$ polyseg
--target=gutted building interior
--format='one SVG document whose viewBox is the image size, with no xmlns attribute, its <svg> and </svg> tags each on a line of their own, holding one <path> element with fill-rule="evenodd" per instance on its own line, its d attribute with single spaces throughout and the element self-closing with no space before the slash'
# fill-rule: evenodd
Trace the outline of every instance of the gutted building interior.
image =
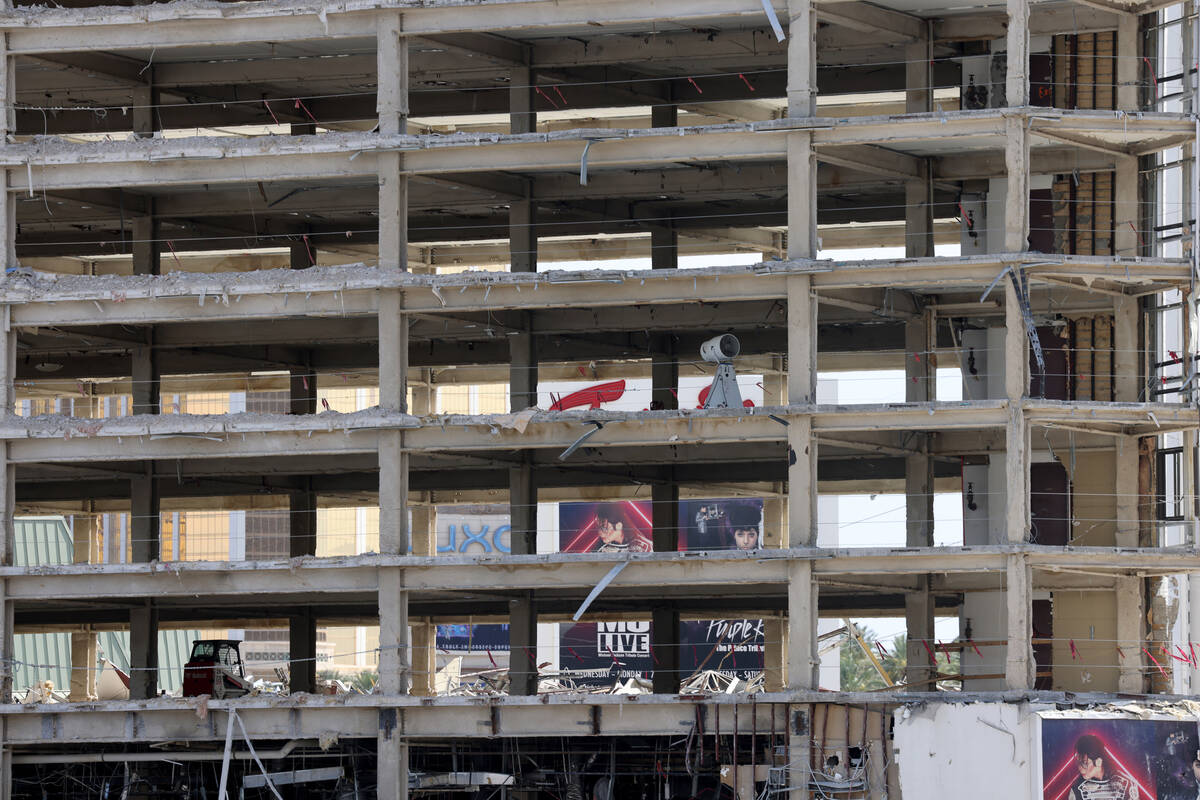
<svg viewBox="0 0 1200 800">
<path fill-rule="evenodd" d="M 1012 711 L 1193 695 L 1200 686 L 1196 477 L 1197 5 L 1153 0 L 1020 0 L 970 7 L 932 0 L 472 0 L 183 0 L 103 6 L 79 0 L 9 3 L 0 14 L 4 142 L 1 437 L 0 798 L 410 797 L 553 798 L 978 797 L 980 775 L 926 767 L 986 738 L 1003 754 L 1029 733 Z M 196 662 L 211 640 L 241 641 L 240 662 Z"/>
</svg>

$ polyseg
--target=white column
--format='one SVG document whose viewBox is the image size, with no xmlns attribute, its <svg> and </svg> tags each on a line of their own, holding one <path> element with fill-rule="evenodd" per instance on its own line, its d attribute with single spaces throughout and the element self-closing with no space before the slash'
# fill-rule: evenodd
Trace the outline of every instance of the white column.
<svg viewBox="0 0 1200 800">
<path fill-rule="evenodd" d="M 1127 656 L 1118 659 L 1119 668 L 1118 683 L 1118 691 L 1124 693 L 1140 693 L 1144 692 L 1140 653 L 1143 640 L 1142 630 L 1143 610 L 1142 593 L 1143 580 L 1137 577 L 1118 577 L 1116 581 L 1116 632 L 1117 644 Z"/>
<path fill-rule="evenodd" d="M 1033 689 L 1032 627 L 1031 623 L 1032 585 L 1031 571 L 1026 555 L 1014 554 L 1007 557 L 1007 580 L 1006 597 L 1008 628 L 1008 642 L 1005 672 L 1007 689 Z"/>
<path fill-rule="evenodd" d="M 1029 432 L 1022 407 L 1028 384 L 1028 371 L 1025 324 L 1015 289 L 1009 281 L 1006 285 L 1005 334 L 1005 387 L 1008 404 L 1009 419 L 1006 428 L 1005 477 L 1006 517 L 1006 538 L 1009 543 L 1020 543 L 1027 540 L 1029 527 Z"/>
<path fill-rule="evenodd" d="M 381 136 L 392 136 L 405 133 L 406 120 L 409 113 L 408 90 L 408 39 L 402 35 L 402 16 L 399 11 L 385 10 L 378 13 L 377 50 L 379 132 Z M 379 199 L 379 267 L 387 269 L 407 269 L 407 210 L 408 178 L 403 173 L 403 158 L 398 152 L 383 152 L 378 155 Z"/>
<path fill-rule="evenodd" d="M 787 41 L 788 61 L 788 74 L 787 93 L 789 117 L 807 117 L 815 115 L 817 95 L 815 25 L 816 20 L 811 0 L 788 0 L 789 36 Z"/>
<path fill-rule="evenodd" d="M 1011 107 L 1027 106 L 1029 102 L 1029 82 L 1028 73 L 1029 51 L 1029 0 L 1007 0 L 1008 21 L 1007 38 L 1007 68 L 1006 91 L 1007 105 Z"/>
</svg>

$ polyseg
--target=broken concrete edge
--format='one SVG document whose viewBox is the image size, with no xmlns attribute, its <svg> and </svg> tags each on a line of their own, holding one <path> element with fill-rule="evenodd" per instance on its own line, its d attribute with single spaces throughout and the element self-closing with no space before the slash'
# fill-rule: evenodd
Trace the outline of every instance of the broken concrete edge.
<svg viewBox="0 0 1200 800">
<path fill-rule="evenodd" d="M 617 707 L 632 704 L 645 707 L 688 705 L 746 705 L 745 695 L 734 694 L 688 695 L 664 694 L 616 695 L 581 692 L 523 696 L 492 695 L 482 696 L 433 696 L 366 694 L 323 695 L 317 694 L 257 695 L 224 700 L 208 699 L 208 711 L 268 712 L 280 708 L 301 710 L 448 707 L 536 708 L 546 706 L 586 706 Z M 1193 695 L 1126 695 L 1115 698 L 1112 693 L 1078 693 L 1043 690 L 1021 690 L 958 692 L 849 692 L 817 690 L 795 690 L 753 694 L 756 705 L 793 705 L 824 704 L 918 708 L 934 705 L 968 705 L 986 703 L 1028 705 L 1036 712 L 1065 711 L 1064 707 L 1118 715 L 1156 713 L 1169 713 L 1174 706 L 1194 715 L 1198 706 Z M 85 713 L 92 711 L 162 713 L 185 711 L 194 713 L 198 698 L 164 697 L 147 700 L 90 701 L 47 704 L 0 704 L 0 716 L 37 714 L 42 715 Z"/>
<path fill-rule="evenodd" d="M 138 437 L 224 438 L 250 434 L 311 434 L 435 430 L 454 428 L 483 428 L 495 436 L 504 429 L 523 436 L 530 427 L 591 424 L 638 425 L 653 423 L 677 426 L 699 421 L 715 423 L 772 422 L 778 427 L 778 441 L 787 440 L 786 428 L 780 422 L 791 418 L 822 417 L 847 421 L 826 427 L 838 431 L 860 419 L 882 414 L 943 417 L 942 422 L 930 421 L 924 427 L 936 428 L 955 425 L 955 415 L 1007 409 L 1008 400 L 975 400 L 851 405 L 823 405 L 801 404 L 734 409 L 685 409 L 626 411 L 594 410 L 547 411 L 529 408 L 519 413 L 417 416 L 376 407 L 349 413 L 326 411 L 312 416 L 245 412 L 218 415 L 148 414 L 96 419 L 51 415 L 31 417 L 9 415 L 0 419 L 0 440 Z M 1195 424 L 1195 409 L 1185 404 L 1025 399 L 1020 406 L 1034 425 L 1065 421 L 1161 427 L 1165 423 Z M 993 427 L 1004 420 L 973 420 L 974 427 Z M 557 442 L 531 442 L 536 446 L 555 447 Z M 478 445 L 484 449 L 492 444 L 482 437 Z"/>
<path fill-rule="evenodd" d="M 844 572 L 853 573 L 860 569 L 856 564 L 889 560 L 889 574 L 922 573 L 928 571 L 927 559 L 937 557 L 942 573 L 975 572 L 979 558 L 1028 555 L 1031 568 L 1051 571 L 1076 567 L 1112 570 L 1114 575 L 1130 570 L 1166 568 L 1161 565 L 1200 561 L 1200 553 L 1186 546 L 1166 547 L 1122 548 L 1091 546 L 1052 546 L 1026 543 L 919 547 L 830 548 L 817 546 L 767 549 L 751 552 L 715 550 L 626 554 L 553 552 L 527 555 L 449 554 L 434 556 L 366 554 L 347 556 L 309 556 L 287 559 L 239 561 L 169 561 L 0 567 L 0 578 L 35 576 L 160 575 L 166 580 L 188 575 L 217 575 L 395 568 L 430 568 L 495 567 L 499 569 L 556 569 L 567 565 L 594 566 L 597 578 L 616 564 L 645 565 L 695 564 L 699 568 L 720 564 L 810 561 L 816 574 L 841 574 L 835 563 L 844 564 Z"/>
<path fill-rule="evenodd" d="M 889 139 L 903 139 L 905 127 L 992 122 L 1001 125 L 1006 118 L 1019 117 L 1046 126 L 1070 127 L 1071 123 L 1085 123 L 1094 133 L 1110 129 L 1129 140 L 1129 136 L 1190 133 L 1195 128 L 1191 116 L 1181 112 L 1139 112 L 1133 115 L 1121 111 L 1075 110 L 1049 110 L 1038 107 L 1015 108 L 912 113 L 843 118 L 825 117 L 793 117 L 753 122 L 737 122 L 664 128 L 579 128 L 550 132 L 514 134 L 503 133 L 391 134 L 327 131 L 318 136 L 269 135 L 256 137 L 198 136 L 174 138 L 140 138 L 131 133 L 128 138 L 104 141 L 81 141 L 64 136 L 33 135 L 0 146 L 0 166 L 14 167 L 166 160 L 328 154 L 354 154 L 360 152 L 401 152 L 576 141 L 581 143 L 729 134 L 780 133 L 838 128 L 843 131 L 889 126 Z M 1005 130 L 999 126 L 992 134 L 1002 136 Z M 836 146 L 838 142 L 816 143 L 820 146 Z"/>
<path fill-rule="evenodd" d="M 41 272 L 8 274 L 0 283 L 0 303 L 48 303 L 89 300 L 122 303 L 140 299 L 211 298 L 214 302 L 235 303 L 240 296 L 297 294 L 304 295 L 389 289 L 442 291 L 492 287 L 574 286 L 591 282 L 630 283 L 713 280 L 738 277 L 803 275 L 817 272 L 865 270 L 908 267 L 936 269 L 954 266 L 1026 265 L 1034 278 L 1038 267 L 1075 267 L 1099 269 L 1108 277 L 1120 280 L 1127 266 L 1177 271 L 1186 279 L 1192 263 L 1186 259 L 1078 256 L 1031 253 L 999 253 L 977 256 L 836 261 L 832 259 L 771 260 L 753 264 L 665 270 L 547 270 L 534 273 L 471 271 L 442 275 L 420 274 L 372 266 L 361 262 L 332 266 L 316 266 L 301 270 L 283 269 L 214 273 L 169 272 L 163 275 L 108 275 L 88 276 Z"/>
</svg>

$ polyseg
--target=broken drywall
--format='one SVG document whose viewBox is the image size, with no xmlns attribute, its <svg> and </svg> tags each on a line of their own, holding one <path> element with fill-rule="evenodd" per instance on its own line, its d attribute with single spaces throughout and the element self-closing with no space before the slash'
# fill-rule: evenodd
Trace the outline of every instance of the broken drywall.
<svg viewBox="0 0 1200 800">
<path fill-rule="evenodd" d="M 902 794 L 907 798 L 1008 798 L 1039 797 L 1036 779 L 1036 717 L 1026 704 L 992 703 L 955 704 L 950 703 L 904 705 L 895 711 L 893 738 Z"/>
</svg>

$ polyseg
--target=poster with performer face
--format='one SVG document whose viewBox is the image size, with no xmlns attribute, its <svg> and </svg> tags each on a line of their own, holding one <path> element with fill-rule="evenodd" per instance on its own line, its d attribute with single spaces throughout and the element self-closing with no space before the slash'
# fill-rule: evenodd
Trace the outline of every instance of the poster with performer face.
<svg viewBox="0 0 1200 800">
<path fill-rule="evenodd" d="M 1200 795 L 1200 738 L 1197 721 L 1178 720 L 1050 718 L 1042 720 L 1042 800 L 1196 800 Z"/>
<path fill-rule="evenodd" d="M 679 503 L 679 550 L 730 550 L 755 551 L 763 547 L 763 500 L 759 498 L 703 500 L 684 500 Z"/>
<path fill-rule="evenodd" d="M 591 503 L 563 503 L 559 504 L 560 530 L 560 551 L 565 552 L 604 552 L 611 553 L 652 551 L 652 504 L 648 501 L 631 501 Z"/>
<path fill-rule="evenodd" d="M 560 625 L 559 668 L 581 685 L 604 686 L 633 677 L 649 679 L 661 657 L 652 646 L 650 621 L 643 619 Z M 600 503 L 561 503 L 558 509 L 561 552 L 652 552 L 652 505 L 648 500 Z M 728 619 L 681 622 L 680 629 L 680 680 L 686 679 L 697 671 L 712 670 L 747 678 L 763 670 L 765 638 L 761 619 Z M 737 499 L 733 500 L 689 500 L 679 502 L 679 550 L 757 550 L 761 545 L 762 499 Z"/>
</svg>

